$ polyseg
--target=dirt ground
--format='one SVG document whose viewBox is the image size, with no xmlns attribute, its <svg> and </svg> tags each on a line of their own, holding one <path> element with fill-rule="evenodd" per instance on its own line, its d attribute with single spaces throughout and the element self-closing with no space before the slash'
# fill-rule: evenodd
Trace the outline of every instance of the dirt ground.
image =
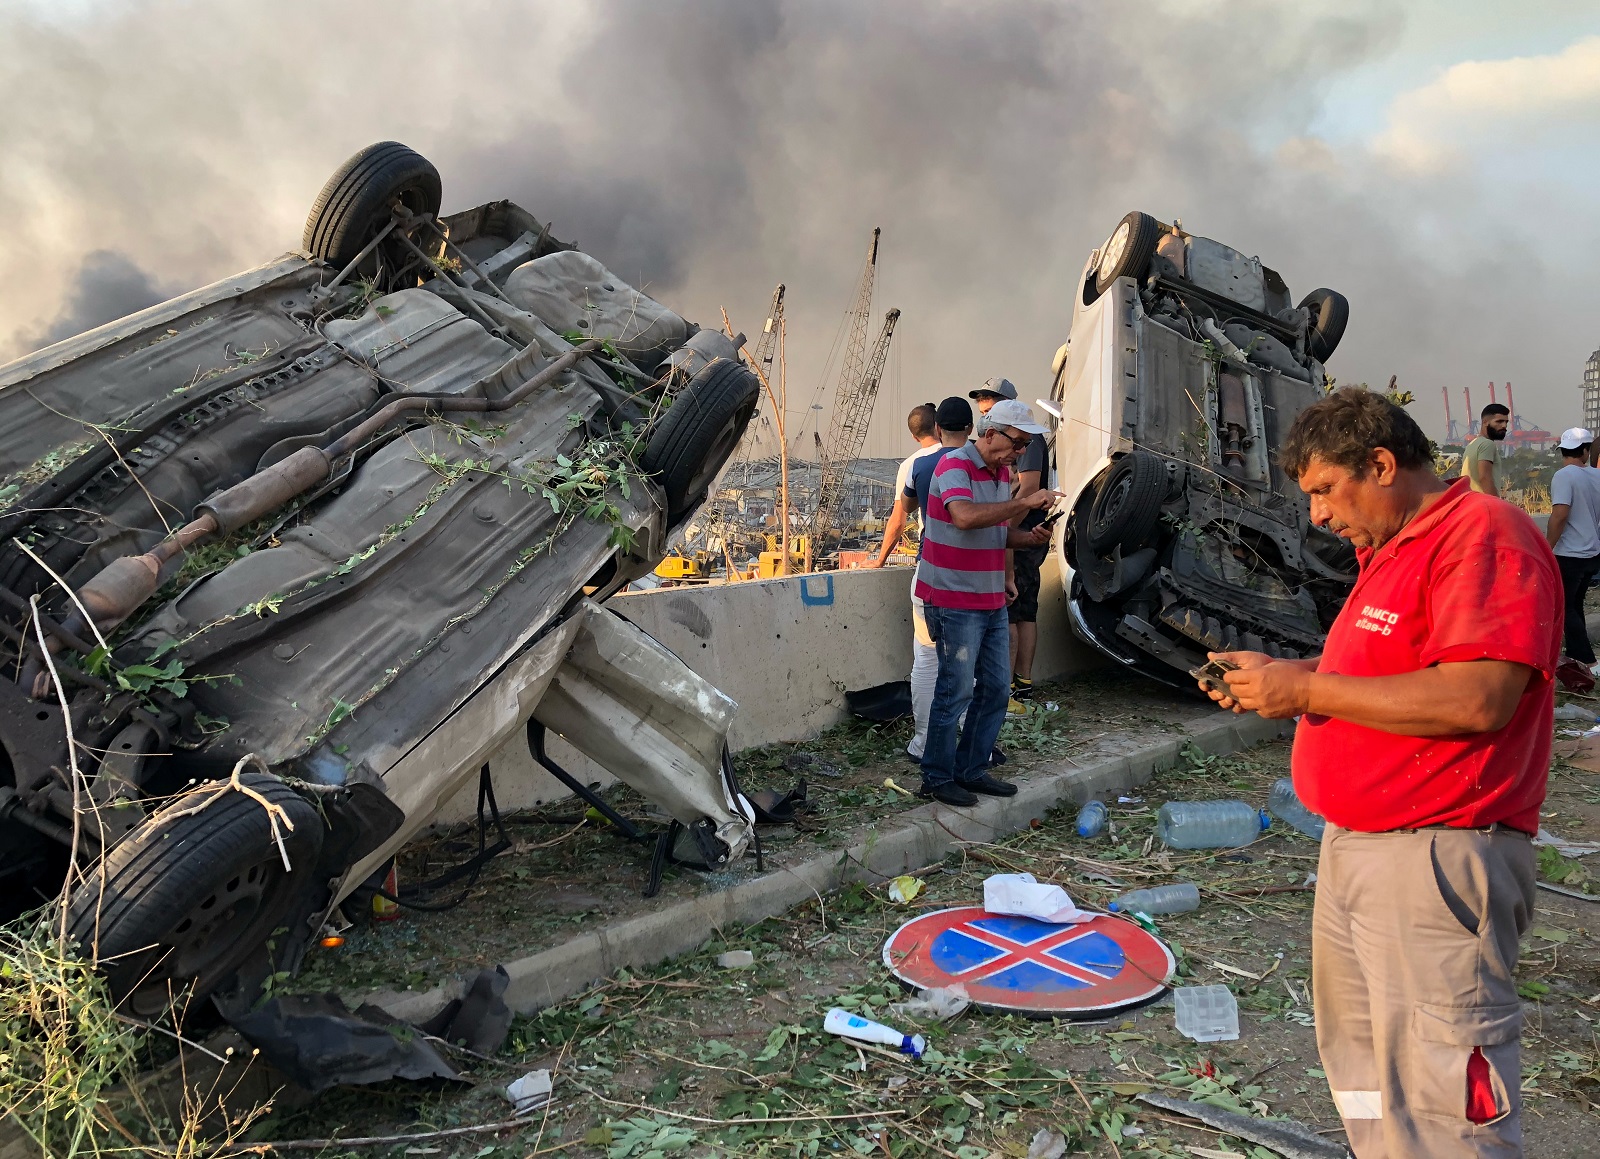
<svg viewBox="0 0 1600 1159">
<path fill-rule="evenodd" d="M 323 1153 L 487 1158 L 559 1153 L 613 1159 L 661 1159 L 665 1156 L 1023 1156 L 1040 1127 L 1061 1131 L 1074 1155 L 1272 1154 L 1134 1101 L 1140 1090 L 1164 1091 L 1262 1115 L 1288 1116 L 1342 1140 L 1317 1056 L 1307 986 L 1315 843 L 1279 824 L 1246 850 L 1191 854 L 1163 850 L 1153 842 L 1154 812 L 1166 799 L 1238 798 L 1263 806 L 1272 781 L 1287 773 L 1289 744 L 1277 741 L 1228 758 L 1209 758 L 1194 749 L 1113 811 L 1114 833 L 1091 842 L 1077 838 L 1065 813 L 996 845 L 971 845 L 923 875 L 924 891 L 909 905 L 894 904 L 882 887 L 857 886 L 751 928 L 722 931 L 698 952 L 651 970 L 620 974 L 579 997 L 518 1021 L 498 1059 L 460 1058 L 475 1086 L 427 1090 L 405 1083 L 339 1091 L 266 1120 L 265 1133 L 278 1140 L 423 1133 L 506 1119 L 502 1085 L 525 1071 L 549 1067 L 556 1075 L 553 1107 L 518 1129 L 356 1148 L 328 1145 Z M 1156 920 L 1179 961 L 1179 985 L 1225 984 L 1238 996 L 1240 1040 L 1200 1046 L 1175 1032 L 1171 999 L 1098 1024 L 1040 1021 L 968 1011 L 950 1024 L 922 1026 L 932 1047 L 920 1062 L 825 1035 L 821 1017 L 833 1005 L 892 1020 L 885 1008 L 905 995 L 880 963 L 883 940 L 915 912 L 980 901 L 983 877 L 1000 870 L 1026 870 L 1064 885 L 1084 906 L 1101 906 L 1120 887 L 1189 879 L 1202 888 L 1200 910 Z M 1600 905 L 1543 891 L 1518 972 L 1529 1015 L 1524 1047 L 1527 1153 L 1549 1159 L 1591 1155 L 1600 1088 Z M 301 983 L 427 981 L 444 962 L 477 956 L 437 952 L 449 924 L 431 917 L 399 923 L 343 961 L 322 961 Z M 855 771 L 849 786 L 814 798 L 835 809 L 844 792 L 863 792 L 895 764 L 896 737 L 855 724 L 813 743 L 756 754 L 754 773 L 783 771 L 782 756 L 801 750 Z M 1569 840 L 1600 840 L 1600 777 L 1555 761 L 1545 825 Z M 1072 697 L 1061 726 L 1082 737 L 1162 707 L 1137 697 L 1162 697 L 1111 677 Z M 1540 869 L 1569 888 L 1600 896 L 1600 868 L 1545 852 Z M 1073 743 L 1053 730 L 1036 744 L 1014 734 L 1015 769 L 1025 773 L 1029 754 Z M 555 873 L 517 877 L 529 910 L 559 884 Z M 720 970 L 713 958 L 726 949 L 750 949 L 754 967 Z M 575 863 L 576 833 L 560 846 L 567 882 L 593 867 Z M 616 842 L 601 848 L 634 889 L 642 861 L 618 861 Z M 471 944 L 497 912 L 490 907 L 455 945 Z M 830 815 L 819 811 L 793 839 L 814 839 Z M 606 912 L 603 903 L 561 917 L 574 924 Z M 864 804 L 897 806 L 896 793 Z"/>
</svg>

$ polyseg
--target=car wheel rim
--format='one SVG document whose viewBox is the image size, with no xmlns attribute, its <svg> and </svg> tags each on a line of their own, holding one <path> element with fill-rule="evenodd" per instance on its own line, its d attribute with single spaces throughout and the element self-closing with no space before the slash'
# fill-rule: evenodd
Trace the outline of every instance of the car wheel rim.
<svg viewBox="0 0 1600 1159">
<path fill-rule="evenodd" d="M 1126 251 L 1130 234 L 1130 228 L 1128 222 L 1122 222 L 1106 245 L 1099 267 L 1100 278 L 1106 278 L 1119 266 Z"/>
<path fill-rule="evenodd" d="M 1126 500 L 1132 488 L 1132 475 L 1125 474 L 1116 480 L 1106 496 L 1105 501 L 1100 507 L 1093 524 L 1093 529 L 1097 535 L 1103 532 L 1113 520 Z"/>
<path fill-rule="evenodd" d="M 168 980 L 206 979 L 235 948 L 262 911 L 265 898 L 282 874 L 275 850 L 270 856 L 230 876 L 197 902 L 160 942 L 160 959 L 145 970 L 128 1004 L 139 1014 L 156 1015 L 167 1011 L 173 992 Z"/>
</svg>

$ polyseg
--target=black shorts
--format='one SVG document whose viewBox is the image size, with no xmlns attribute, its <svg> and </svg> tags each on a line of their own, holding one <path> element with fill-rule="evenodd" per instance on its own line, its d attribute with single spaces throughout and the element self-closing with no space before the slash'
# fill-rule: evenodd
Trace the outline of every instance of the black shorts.
<svg viewBox="0 0 1600 1159">
<path fill-rule="evenodd" d="M 1012 624 L 1037 622 L 1041 567 L 1049 550 L 1048 543 L 1031 548 L 1015 549 L 1013 553 L 1014 579 L 1018 592 L 1017 599 L 1008 606 L 1008 621 Z"/>
</svg>

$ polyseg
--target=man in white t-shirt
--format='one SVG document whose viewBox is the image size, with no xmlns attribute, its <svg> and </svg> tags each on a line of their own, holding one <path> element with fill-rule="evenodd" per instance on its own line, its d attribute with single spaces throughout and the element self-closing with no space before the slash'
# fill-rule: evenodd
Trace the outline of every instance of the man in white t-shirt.
<svg viewBox="0 0 1600 1159">
<path fill-rule="evenodd" d="M 1593 669 L 1597 659 L 1586 631 L 1583 603 L 1589 584 L 1600 570 L 1600 469 L 1588 466 L 1594 433 L 1586 428 L 1570 428 L 1562 434 L 1559 444 L 1563 465 L 1554 473 L 1550 488 L 1552 508 L 1545 534 L 1556 556 L 1564 589 L 1565 611 L 1565 651 L 1568 656 Z"/>
<path fill-rule="evenodd" d="M 933 403 L 923 403 L 912 409 L 907 421 L 911 435 L 919 443 L 919 449 L 902 461 L 897 471 L 891 510 L 886 520 L 884 538 L 876 561 L 865 566 L 876 568 L 883 567 L 898 546 L 908 524 L 909 513 L 902 499 L 913 465 L 919 458 L 937 451 L 940 445 L 935 432 L 936 409 Z"/>
</svg>

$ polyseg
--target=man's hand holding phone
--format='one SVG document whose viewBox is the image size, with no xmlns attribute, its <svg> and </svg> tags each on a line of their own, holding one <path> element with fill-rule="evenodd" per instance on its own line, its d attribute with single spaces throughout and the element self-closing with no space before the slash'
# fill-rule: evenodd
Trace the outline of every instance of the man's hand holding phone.
<svg viewBox="0 0 1600 1159">
<path fill-rule="evenodd" d="M 1293 717 L 1306 711 L 1310 679 L 1314 670 L 1305 663 L 1280 660 L 1263 653 L 1244 652 L 1208 653 L 1208 664 L 1190 671 L 1203 689 L 1221 707 L 1237 713 L 1252 711 L 1269 718 L 1279 719 Z"/>
</svg>

